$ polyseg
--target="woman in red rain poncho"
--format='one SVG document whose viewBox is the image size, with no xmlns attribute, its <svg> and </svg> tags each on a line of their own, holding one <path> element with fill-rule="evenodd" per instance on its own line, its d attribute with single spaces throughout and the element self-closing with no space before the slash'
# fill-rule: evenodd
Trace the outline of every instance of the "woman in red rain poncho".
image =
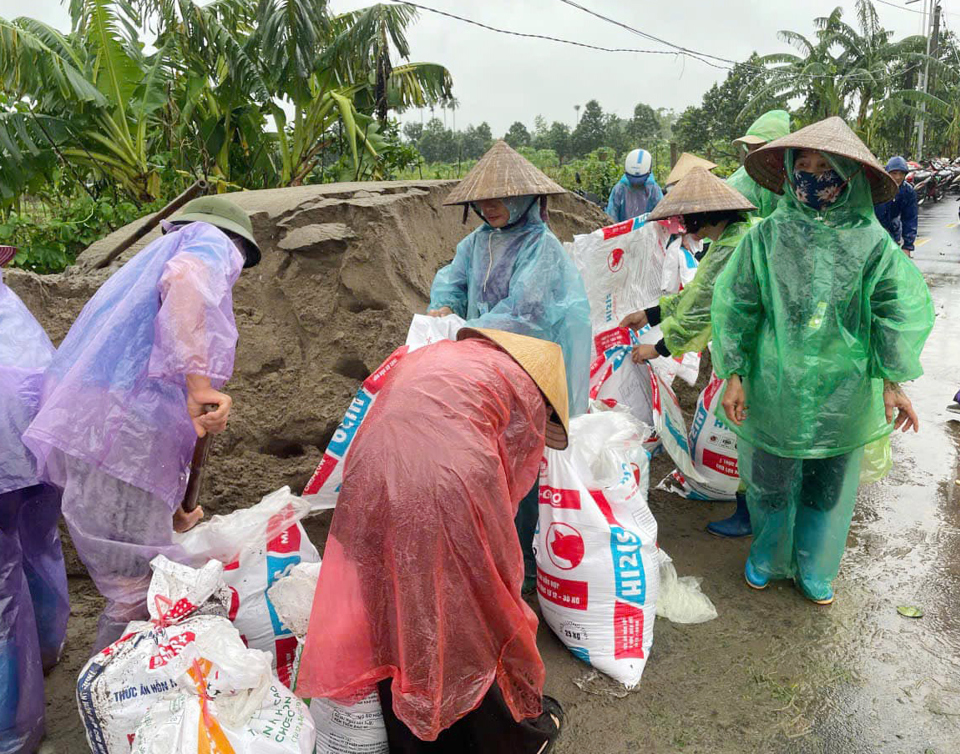
<svg viewBox="0 0 960 754">
<path fill-rule="evenodd" d="M 459 342 L 440 342 L 405 355 L 393 369 L 350 448 L 313 607 L 297 688 L 301 696 L 346 699 L 378 684 L 391 752 L 548 752 L 558 735 L 562 717 L 558 703 L 541 695 L 545 672 L 536 645 L 537 618 L 521 597 L 523 559 L 513 523 L 518 504 L 537 477 L 545 442 L 560 449 L 566 445 L 567 395 L 562 353 L 557 345 L 499 330 L 462 330 Z"/>
</svg>

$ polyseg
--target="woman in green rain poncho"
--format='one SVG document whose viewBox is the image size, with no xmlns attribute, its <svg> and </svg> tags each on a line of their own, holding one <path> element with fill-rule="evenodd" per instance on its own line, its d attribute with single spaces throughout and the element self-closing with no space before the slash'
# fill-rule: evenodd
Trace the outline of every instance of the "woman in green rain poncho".
<svg viewBox="0 0 960 754">
<path fill-rule="evenodd" d="M 733 142 L 746 155 L 772 141 L 790 134 L 790 117 L 786 110 L 772 110 L 765 113 L 752 123 L 746 134 Z M 756 215 L 762 218 L 768 217 L 776 208 L 779 198 L 777 194 L 760 185 L 750 176 L 745 167 L 742 166 L 727 179 L 727 183 L 743 195 L 757 207 Z"/>
<path fill-rule="evenodd" d="M 661 326 L 663 337 L 656 345 L 644 344 L 636 346 L 633 351 L 633 360 L 638 363 L 662 356 L 680 357 L 683 353 L 704 351 L 711 337 L 711 308 L 716 280 L 727 264 L 738 244 L 759 219 L 748 219 L 747 214 L 758 208 L 728 184 L 701 167 L 688 172 L 649 216 L 650 221 L 680 216 L 687 231 L 699 238 L 712 241 L 690 284 L 678 293 L 662 297 L 658 305 L 630 314 L 621 322 L 621 326 L 639 329 L 648 324 Z M 743 486 L 737 493 L 737 509 L 731 517 L 710 524 L 707 531 L 721 537 L 741 537 L 751 534 L 750 520 Z"/>
<path fill-rule="evenodd" d="M 829 118 L 767 145 L 748 156 L 745 167 L 760 185 L 785 193 L 774 213 L 747 233 L 716 284 L 712 308 L 715 372 L 729 381 L 722 407 L 740 439 L 738 449 L 741 476 L 745 482 L 754 538 L 744 571 L 749 586 L 762 590 L 772 579 L 792 578 L 808 600 L 829 605 L 852 517 L 864 446 L 897 429 L 918 429 L 918 417 L 898 384 L 921 376 L 920 354 L 934 319 L 931 297 L 921 274 L 874 218 L 873 205 L 894 195 L 897 185 L 841 118 Z"/>
</svg>

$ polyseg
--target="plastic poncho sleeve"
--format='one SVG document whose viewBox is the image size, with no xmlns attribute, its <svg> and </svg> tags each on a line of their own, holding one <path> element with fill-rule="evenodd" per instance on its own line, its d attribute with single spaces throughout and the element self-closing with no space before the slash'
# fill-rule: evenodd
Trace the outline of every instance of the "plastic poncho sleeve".
<svg viewBox="0 0 960 754">
<path fill-rule="evenodd" d="M 754 241 L 757 228 L 744 237 L 716 281 L 711 309 L 713 346 L 712 353 L 714 372 L 724 380 L 735 374 L 743 376 L 750 372 L 750 357 L 755 354 L 763 313 L 761 291 L 753 256 Z"/>
<path fill-rule="evenodd" d="M 510 281 L 508 295 L 487 312 L 467 322 L 470 327 L 499 329 L 555 342 L 563 349 L 567 374 L 570 412 L 572 416 L 586 412 L 589 400 L 589 377 L 592 335 L 589 304 L 582 279 L 572 263 L 563 264 L 565 252 L 555 237 L 546 229 L 535 253 L 520 257 Z"/>
<path fill-rule="evenodd" d="M 234 349 L 238 336 L 232 309 L 232 285 L 227 273 L 228 265 L 209 259 L 210 252 L 219 257 L 219 252 L 209 249 L 191 250 L 189 246 L 173 256 L 166 264 L 158 285 L 161 303 L 155 322 L 155 337 L 148 368 L 149 377 L 169 379 L 189 374 L 201 375 L 224 383 L 232 373 Z"/>
<path fill-rule="evenodd" d="M 934 319 L 931 295 L 922 274 L 906 255 L 892 245 L 882 256 L 873 269 L 868 272 L 871 318 L 869 375 L 874 378 L 881 378 L 895 382 L 903 382 L 915 379 L 922 374 L 920 355 L 927 336 L 932 328 Z"/>
<path fill-rule="evenodd" d="M 622 209 L 624 188 L 622 183 L 618 182 L 613 187 L 610 192 L 606 209 L 606 214 L 619 223 L 623 218 L 620 216 L 623 214 Z"/>
<path fill-rule="evenodd" d="M 679 293 L 663 297 L 660 302 L 661 326 L 664 343 L 672 356 L 679 356 L 685 353 L 703 351 L 711 338 L 711 309 L 715 283 L 751 224 L 739 223 L 727 229 L 718 241 L 713 244 L 698 266 L 693 280 Z"/>
<path fill-rule="evenodd" d="M 648 192 L 648 197 L 646 211 L 647 213 L 652 212 L 663 198 L 663 192 L 660 186 L 654 181 L 647 182 Z"/>
<path fill-rule="evenodd" d="M 430 301 L 428 310 L 437 310 L 447 305 L 454 313 L 463 318 L 467 318 L 468 298 L 468 286 L 470 266 L 470 236 L 459 243 L 453 261 L 438 271 L 431 286 Z"/>
</svg>

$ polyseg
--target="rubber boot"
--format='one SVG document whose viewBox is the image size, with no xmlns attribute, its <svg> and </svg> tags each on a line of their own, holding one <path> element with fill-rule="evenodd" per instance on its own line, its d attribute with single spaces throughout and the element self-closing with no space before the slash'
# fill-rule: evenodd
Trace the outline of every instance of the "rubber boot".
<svg viewBox="0 0 960 754">
<path fill-rule="evenodd" d="M 745 564 L 744 574 L 747 584 L 752 588 L 758 590 L 765 589 L 769 583 L 769 578 L 759 573 L 753 565 L 749 557 Z"/>
<path fill-rule="evenodd" d="M 833 603 L 835 597 L 832 585 L 820 583 L 813 583 L 808 581 L 804 581 L 801 576 L 797 576 L 794 581 L 797 587 L 804 597 L 815 604 L 822 605 L 828 605 Z"/>
<path fill-rule="evenodd" d="M 708 524 L 707 531 L 716 536 L 726 538 L 738 538 L 751 535 L 752 531 L 745 493 L 738 492 L 736 496 L 736 509 L 733 515 L 728 518 Z"/>
</svg>

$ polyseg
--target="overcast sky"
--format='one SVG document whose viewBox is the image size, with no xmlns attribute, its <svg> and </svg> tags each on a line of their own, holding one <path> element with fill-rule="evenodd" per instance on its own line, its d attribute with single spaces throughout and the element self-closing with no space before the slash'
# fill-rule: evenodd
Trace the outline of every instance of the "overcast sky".
<svg viewBox="0 0 960 754">
<path fill-rule="evenodd" d="M 409 34 L 413 60 L 443 63 L 451 71 L 459 107 L 456 116 L 457 127 L 488 120 L 495 135 L 502 135 L 515 119 L 531 127 L 536 114 L 574 124 L 575 106 L 596 97 L 604 109 L 628 117 L 637 101 L 678 110 L 697 103 L 713 82 L 724 79 L 726 72 L 681 56 L 599 52 L 553 42 L 507 36 L 423 11 Z M 579 4 L 668 41 L 725 58 L 742 61 L 754 51 L 764 54 L 789 49 L 775 37 L 780 28 L 813 34 L 813 17 L 829 14 L 839 4 L 853 24 L 855 0 L 580 0 Z M 422 0 L 424 4 L 500 28 L 559 37 L 606 47 L 668 49 L 555 0 Z M 67 13 L 58 0 L 0 0 L 0 16 L 32 15 L 65 30 L 69 25 Z M 899 37 L 920 32 L 921 15 L 877 2 L 881 21 Z M 960 0 L 943 0 L 948 23 L 960 29 Z M 368 0 L 330 0 L 334 13 L 369 5 Z M 420 117 L 419 112 L 405 114 L 404 121 Z M 908 6 L 920 10 L 924 0 Z M 906 0 L 890 0 L 901 6 Z"/>
</svg>

